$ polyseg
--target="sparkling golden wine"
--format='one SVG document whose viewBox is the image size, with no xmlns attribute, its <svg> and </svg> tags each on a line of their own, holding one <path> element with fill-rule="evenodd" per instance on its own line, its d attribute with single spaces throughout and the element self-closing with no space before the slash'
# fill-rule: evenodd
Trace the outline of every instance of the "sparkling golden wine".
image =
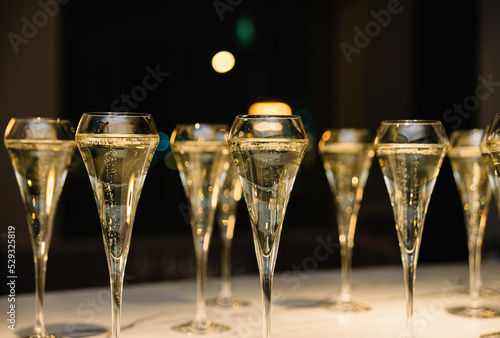
<svg viewBox="0 0 500 338">
<path fill-rule="evenodd" d="M 90 178 L 100 217 L 103 230 L 103 237 L 106 250 L 111 258 L 127 257 L 130 240 L 131 230 L 134 221 L 135 213 L 145 178 L 159 139 L 157 135 L 118 134 L 109 135 L 89 134 L 77 134 L 76 139 Z"/>
<path fill-rule="evenodd" d="M 217 202 L 219 185 L 223 178 L 221 174 L 225 174 L 223 167 L 228 158 L 227 142 L 223 141 L 207 141 L 203 142 L 193 141 L 185 141 L 183 142 L 173 142 L 172 147 L 186 196 L 190 203 L 190 219 L 192 223 L 193 229 L 199 236 L 202 231 L 204 236 L 212 233 L 214 213 Z"/>
<path fill-rule="evenodd" d="M 299 139 L 236 139 L 230 141 L 230 150 L 232 154 L 242 182 L 242 187 L 245 197 L 251 221 L 255 226 L 253 227 L 256 250 L 267 259 L 272 255 L 276 255 L 278 244 L 284 217 L 289 197 L 307 144 L 307 140 Z"/>
<path fill-rule="evenodd" d="M 489 203 L 491 194 L 491 190 L 486 165 L 483 165 L 483 160 L 480 148 L 475 146 L 467 146 L 465 147 L 458 147 L 451 149 L 448 155 L 453 171 L 454 176 L 464 207 L 464 213 L 468 223 L 467 231 L 469 236 L 473 235 L 477 236 L 483 213 L 487 213 Z"/>
<path fill-rule="evenodd" d="M 329 184 L 335 200 L 335 206 L 337 209 L 337 216 L 340 233 L 352 233 L 351 239 L 354 235 L 356 221 L 351 223 L 354 225 L 350 228 L 352 215 L 356 217 L 359 210 L 363 194 L 363 190 L 367 180 L 369 171 L 374 153 L 372 144 L 358 143 L 337 143 L 324 145 L 321 149 L 322 158 L 324 167 Z"/>
<path fill-rule="evenodd" d="M 50 243 L 52 228 L 48 225 L 52 225 L 57 205 L 67 174 L 67 169 L 72 157 L 75 147 L 75 142 L 66 140 L 12 140 L 6 139 L 5 144 L 11 159 L 26 211 L 30 233 L 36 243 L 45 242 L 47 247 Z"/>
<path fill-rule="evenodd" d="M 415 263 L 418 256 L 418 250 L 428 205 L 447 147 L 441 144 L 382 144 L 378 146 L 377 154 L 389 194 L 395 217 L 395 221 L 402 252 L 415 253 Z"/>
</svg>

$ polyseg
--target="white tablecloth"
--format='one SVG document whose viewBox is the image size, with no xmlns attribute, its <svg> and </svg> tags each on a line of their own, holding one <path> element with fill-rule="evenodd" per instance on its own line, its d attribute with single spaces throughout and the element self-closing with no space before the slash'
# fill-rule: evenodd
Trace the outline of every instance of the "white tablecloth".
<svg viewBox="0 0 500 338">
<path fill-rule="evenodd" d="M 405 297 L 402 266 L 355 268 L 353 272 L 353 294 L 355 299 L 371 306 L 371 311 L 352 314 L 336 313 L 317 306 L 320 301 L 336 297 L 339 291 L 340 277 L 338 270 L 307 271 L 308 264 L 303 264 L 301 268 L 276 275 L 273 293 L 272 326 L 272 337 L 401 337 L 405 328 Z M 500 331 L 500 319 L 469 319 L 453 316 L 446 312 L 446 308 L 467 304 L 467 296 L 460 287 L 468 284 L 468 269 L 466 264 L 417 266 L 414 325 L 416 337 L 478 337 L 482 334 Z M 171 331 L 171 326 L 190 320 L 195 313 L 195 279 L 124 286 L 121 337 L 181 337 L 185 336 Z M 45 300 L 45 313 L 47 327 L 51 332 L 71 337 L 108 337 L 111 319 L 109 287 L 47 292 Z M 224 311 L 208 307 L 209 319 L 231 326 L 231 330 L 216 337 L 262 337 L 261 302 L 259 279 L 257 275 L 233 277 L 233 290 L 235 294 L 251 301 L 252 305 L 238 309 Z M 31 332 L 34 316 L 34 294 L 16 295 L 16 331 L 8 328 L 9 323 L 4 320 L 0 327 L 0 337 L 16 337 Z M 483 266 L 484 286 L 500 289 L 500 264 L 491 263 Z M 219 286 L 219 278 L 208 280 L 207 297 L 216 296 Z M 10 309 L 6 296 L 2 296 L 1 309 L 4 314 Z M 487 303 L 500 308 L 500 298 L 484 298 Z"/>
</svg>

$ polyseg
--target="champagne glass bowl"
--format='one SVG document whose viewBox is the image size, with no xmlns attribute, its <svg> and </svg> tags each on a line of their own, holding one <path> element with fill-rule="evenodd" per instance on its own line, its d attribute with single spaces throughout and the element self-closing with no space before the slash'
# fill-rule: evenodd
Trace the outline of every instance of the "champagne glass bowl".
<svg viewBox="0 0 500 338">
<path fill-rule="evenodd" d="M 74 129 L 69 121 L 58 119 L 37 117 L 39 118 L 12 118 L 5 131 L 4 142 L 9 154 L 24 204 L 34 257 L 35 273 L 35 294 L 36 302 L 35 323 L 33 331 L 28 337 L 35 338 L 56 337 L 48 334 L 45 328 L 43 308 L 47 259 L 57 205 L 66 177 L 68 168 L 75 148 L 74 135 Z"/>
<path fill-rule="evenodd" d="M 112 337 L 117 338 L 120 334 L 121 312 L 124 273 L 130 244 L 131 236 L 136 210 L 148 169 L 159 141 L 157 130 L 151 115 L 139 113 L 84 113 L 81 119 L 76 132 L 76 141 L 86 167 L 93 190 L 98 210 L 110 277 L 112 310 Z"/>
<path fill-rule="evenodd" d="M 229 147 L 239 173 L 246 203 L 249 212 L 260 275 L 263 307 L 263 337 L 268 338 L 271 334 L 270 316 L 271 310 L 271 296 L 274 271 L 282 227 L 287 205 L 293 185 L 308 143 L 307 135 L 303 123 L 299 116 L 241 115 L 235 118 L 228 139 Z"/>
<path fill-rule="evenodd" d="M 448 141 L 444 128 L 440 121 L 416 120 L 396 120 L 394 121 L 383 121 L 377 131 L 375 142 L 375 147 L 389 195 L 393 210 L 403 266 L 406 296 L 406 329 L 405 338 L 413 337 L 413 298 L 415 283 L 415 276 L 424 222 L 431 195 L 442 163 L 447 151 Z"/>
</svg>

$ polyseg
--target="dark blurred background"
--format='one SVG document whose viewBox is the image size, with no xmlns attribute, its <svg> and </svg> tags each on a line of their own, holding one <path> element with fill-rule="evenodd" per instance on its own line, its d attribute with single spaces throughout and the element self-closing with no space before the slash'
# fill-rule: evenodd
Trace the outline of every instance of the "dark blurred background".
<svg viewBox="0 0 500 338">
<path fill-rule="evenodd" d="M 200 2 L 123 0 L 95 1 L 43 0 L 39 2 L 3 0 L 0 4 L 0 130 L 5 128 L 11 116 L 63 116 L 77 125 L 82 113 L 89 111 L 135 111 L 152 113 L 159 130 L 169 135 L 177 123 L 200 122 L 220 122 L 230 124 L 236 114 L 245 114 L 253 102 L 273 100 L 285 102 L 305 120 L 311 142 L 289 203 L 276 268 L 280 272 L 312 267 L 305 264 L 321 241 L 338 241 L 332 198 L 316 146 L 325 128 L 360 127 L 375 130 L 382 119 L 440 119 L 448 131 L 485 126 L 500 108 L 500 3 L 493 0 L 471 1 L 410 1 L 406 0 L 272 1 L 217 0 Z M 196 269 L 190 229 L 184 218 L 186 202 L 173 157 L 155 159 L 148 174 L 138 208 L 125 278 L 129 283 L 194 277 Z M 108 284 L 108 274 L 95 202 L 81 156 L 76 152 L 61 199 L 48 263 L 47 290 Z M 460 201 L 448 160 L 445 160 L 429 206 L 419 263 L 467 262 L 467 247 Z M 378 163 L 374 159 L 359 216 L 353 261 L 353 267 L 401 263 L 391 207 Z M 8 225 L 16 226 L 17 246 L 18 292 L 34 291 L 32 254 L 21 200 L 7 153 L 4 148 L 0 152 L 0 222 L 3 241 Z M 233 274 L 258 273 L 246 205 L 242 202 L 239 206 L 233 253 Z M 492 202 L 484 246 L 484 259 L 494 259 L 500 254 L 500 232 L 497 209 Z M 236 61 L 234 69 L 222 74 L 213 71 L 211 58 L 221 50 L 231 51 Z M 209 275 L 219 274 L 219 240 L 216 228 L 210 250 Z M 326 261 L 318 263 L 318 269 L 340 267 L 339 248 Z M 6 246 L 2 240 L 2 263 L 6 270 Z"/>
</svg>

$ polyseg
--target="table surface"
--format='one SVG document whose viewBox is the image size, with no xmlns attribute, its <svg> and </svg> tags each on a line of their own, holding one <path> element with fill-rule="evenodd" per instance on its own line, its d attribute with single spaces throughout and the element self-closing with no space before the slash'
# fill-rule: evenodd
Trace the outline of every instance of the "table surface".
<svg viewBox="0 0 500 338">
<path fill-rule="evenodd" d="M 317 305 L 322 301 L 335 298 L 339 293 L 340 275 L 338 270 L 313 271 L 305 260 L 300 268 L 277 274 L 274 280 L 272 316 L 272 337 L 402 337 L 405 329 L 405 296 L 402 266 L 355 268 L 353 272 L 353 294 L 355 299 L 373 307 L 370 311 L 351 314 L 333 312 Z M 468 319 L 448 314 L 445 309 L 467 304 L 467 295 L 463 288 L 468 284 L 468 268 L 466 264 L 417 266 L 414 323 L 416 337 L 479 337 L 483 334 L 500 331 L 500 318 L 486 319 Z M 171 331 L 171 326 L 190 320 L 195 313 L 195 279 L 130 285 L 124 287 L 121 337 L 182 337 L 186 335 Z M 47 327 L 50 333 L 71 337 L 108 337 L 111 319 L 109 287 L 47 292 L 45 299 L 45 315 Z M 211 307 L 207 307 L 209 319 L 231 326 L 231 331 L 211 337 L 262 337 L 261 298 L 258 275 L 233 276 L 233 290 L 236 295 L 251 301 L 251 305 L 237 309 L 223 310 Z M 15 297 L 15 306 L 16 331 L 10 330 L 5 319 L 0 327 L 0 337 L 18 337 L 31 332 L 34 316 L 34 294 L 20 294 Z M 485 287 L 500 290 L 500 263 L 488 263 L 483 266 L 482 273 Z M 220 284 L 216 278 L 207 280 L 207 297 L 216 296 Z M 486 304 L 500 308 L 500 296 L 483 298 Z M 0 303 L 3 314 L 9 311 L 9 304 L 5 294 Z"/>
</svg>

